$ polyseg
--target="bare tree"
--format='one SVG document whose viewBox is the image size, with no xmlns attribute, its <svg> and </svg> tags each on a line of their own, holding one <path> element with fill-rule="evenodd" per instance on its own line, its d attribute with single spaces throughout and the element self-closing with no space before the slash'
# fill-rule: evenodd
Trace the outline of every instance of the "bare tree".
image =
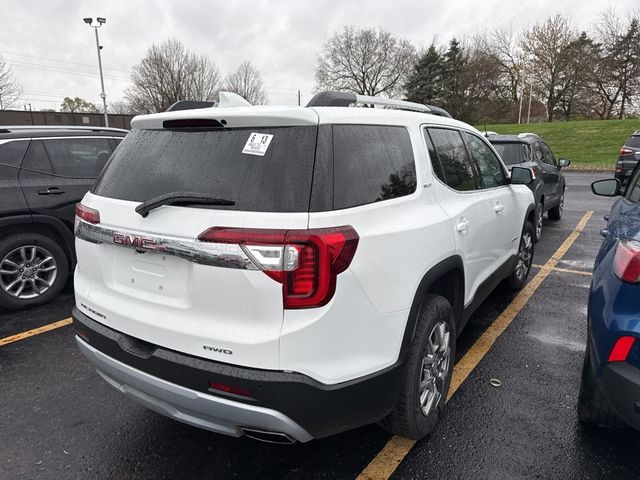
<svg viewBox="0 0 640 480">
<path fill-rule="evenodd" d="M 253 105 L 259 105 L 266 104 L 268 100 L 267 94 L 264 89 L 262 77 L 260 71 L 253 65 L 249 61 L 244 61 L 235 72 L 228 74 L 223 84 L 222 90 L 233 92 L 241 96 Z"/>
<path fill-rule="evenodd" d="M 108 112 L 114 114 L 129 115 L 134 113 L 131 107 L 127 101 L 123 100 L 117 100 L 111 102 L 108 106 Z"/>
<path fill-rule="evenodd" d="M 213 61 L 204 55 L 198 55 L 187 50 L 178 40 L 170 39 L 161 44 L 152 46 L 147 52 L 142 61 L 133 68 L 131 76 L 133 85 L 125 91 L 125 96 L 133 111 L 143 113 L 161 112 L 165 110 L 172 104 L 179 100 L 213 101 L 219 90 L 220 76 L 217 68 Z"/>
<path fill-rule="evenodd" d="M 22 87 L 14 78 L 10 67 L 0 55 L 0 110 L 11 108 L 22 94 Z"/>
<path fill-rule="evenodd" d="M 518 43 L 518 37 L 511 26 L 508 28 L 496 28 L 491 32 L 487 41 L 486 48 L 495 59 L 498 69 L 498 73 L 501 80 L 501 90 L 508 95 L 514 104 L 519 103 L 523 81 L 524 59 L 524 55 Z"/>
<path fill-rule="evenodd" d="M 375 95 L 384 94 L 391 97 L 401 94 L 408 75 L 412 70 L 417 51 L 410 42 L 397 38 L 387 31 L 380 29 L 364 29 L 348 25 L 342 32 L 337 33 L 324 43 L 317 61 L 316 72 L 317 90 L 327 89 L 352 92 L 364 95 Z"/>
<path fill-rule="evenodd" d="M 600 43 L 601 53 L 599 61 L 596 66 L 594 83 L 599 97 L 599 114 L 601 118 L 608 119 L 617 114 L 618 118 L 623 118 L 627 109 L 640 89 L 640 21 L 638 13 L 630 12 L 626 15 L 624 21 L 620 18 L 612 6 L 601 13 L 595 27 L 597 41 Z"/>
<path fill-rule="evenodd" d="M 567 66 L 567 57 L 565 50 L 575 36 L 574 31 L 569 19 L 557 13 L 556 15 L 547 19 L 544 23 L 535 25 L 531 30 L 524 32 L 521 42 L 521 47 L 527 58 L 527 70 L 532 78 L 534 87 L 545 100 L 547 108 L 548 121 L 553 121 L 555 108 L 558 101 L 558 88 L 562 74 Z"/>
</svg>

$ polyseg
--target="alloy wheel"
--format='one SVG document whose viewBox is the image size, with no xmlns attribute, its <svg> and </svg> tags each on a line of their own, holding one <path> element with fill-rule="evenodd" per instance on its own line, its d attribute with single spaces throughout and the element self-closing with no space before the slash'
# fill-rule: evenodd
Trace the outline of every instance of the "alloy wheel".
<svg viewBox="0 0 640 480">
<path fill-rule="evenodd" d="M 543 226 L 543 208 L 541 204 L 540 204 L 538 208 L 538 212 L 536 220 L 536 239 L 540 239 Z"/>
<path fill-rule="evenodd" d="M 518 259 L 515 272 L 517 278 L 521 280 L 525 277 L 529 270 L 532 262 L 533 253 L 533 240 L 531 234 L 528 232 L 524 232 L 521 239 L 518 255 Z"/>
<path fill-rule="evenodd" d="M 444 393 L 450 361 L 451 351 L 450 343 L 451 337 L 449 329 L 446 323 L 443 321 L 435 325 L 429 337 L 426 353 L 422 361 L 421 376 L 419 390 L 419 402 L 422 413 L 426 416 L 432 413 L 442 400 Z"/>
<path fill-rule="evenodd" d="M 58 266 L 52 254 L 43 247 L 34 245 L 23 245 L 9 252 L 0 262 L 0 287 L 7 294 L 15 298 L 24 299 L 30 299 L 40 296 L 52 286 L 57 276 Z"/>
</svg>

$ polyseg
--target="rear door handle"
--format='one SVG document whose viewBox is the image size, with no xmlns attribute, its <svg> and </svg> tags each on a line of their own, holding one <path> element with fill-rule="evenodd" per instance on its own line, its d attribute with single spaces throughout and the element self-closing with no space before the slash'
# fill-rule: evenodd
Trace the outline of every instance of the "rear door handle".
<svg viewBox="0 0 640 480">
<path fill-rule="evenodd" d="M 456 225 L 456 231 L 461 233 L 464 234 L 468 231 L 470 223 L 468 220 L 463 220 L 465 221 L 462 221 Z"/>
<path fill-rule="evenodd" d="M 495 213 L 497 214 L 501 214 L 504 210 L 504 205 L 502 204 L 496 204 L 493 208 Z"/>
<path fill-rule="evenodd" d="M 60 195 L 66 193 L 65 191 L 61 190 L 57 187 L 50 187 L 45 190 L 39 190 L 36 192 L 40 195 Z"/>
</svg>

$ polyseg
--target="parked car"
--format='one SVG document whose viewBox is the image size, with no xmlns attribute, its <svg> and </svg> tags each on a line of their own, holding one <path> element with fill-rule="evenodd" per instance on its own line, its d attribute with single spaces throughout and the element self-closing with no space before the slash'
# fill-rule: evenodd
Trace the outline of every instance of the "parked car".
<svg viewBox="0 0 640 480">
<path fill-rule="evenodd" d="M 304 107 L 206 108 L 135 117 L 132 131 L 118 149 L 96 185 L 77 208 L 76 247 L 79 260 L 75 276 L 76 305 L 73 314 L 78 346 L 104 379 L 126 395 L 163 414 L 192 425 L 233 436 L 245 435 L 270 442 L 305 442 L 379 420 L 390 432 L 420 439 L 433 430 L 444 409 L 455 357 L 456 339 L 472 312 L 501 281 L 517 290 L 524 286 L 533 260 L 535 207 L 530 189 L 532 170 L 514 167 L 511 175 L 479 131 L 424 105 L 324 91 Z M 347 108 L 356 102 L 388 108 Z"/>
<path fill-rule="evenodd" d="M 579 419 L 586 424 L 607 427 L 618 427 L 623 422 L 640 430 L 640 166 L 637 166 L 625 192 L 612 206 L 606 227 L 601 232 L 605 239 L 596 258 L 589 297 L 588 312 L 588 336 L 578 406 Z M 620 181 L 616 179 L 600 180 L 592 184 L 593 192 L 599 195 L 616 196 L 620 190 Z"/>
<path fill-rule="evenodd" d="M 116 146 L 128 132 L 124 130 L 92 127 L 69 127 L 7 126 L 0 129 L 0 308 L 17 309 L 47 302 L 52 299 L 62 290 L 75 263 L 73 227 L 75 215 L 75 205 L 91 187 Z"/>
<path fill-rule="evenodd" d="M 543 225 L 543 216 L 546 211 L 550 220 L 560 220 L 563 212 L 564 198 L 566 183 L 561 171 L 562 168 L 570 165 L 570 160 L 566 159 L 557 160 L 551 149 L 538 135 L 531 133 L 522 133 L 517 135 L 489 135 L 487 138 L 492 144 L 508 168 L 518 166 L 531 168 L 534 172 L 534 181 L 528 185 L 534 194 L 536 209 L 536 216 L 535 229 L 537 242 L 541 238 Z"/>
<path fill-rule="evenodd" d="M 628 184 L 632 172 L 640 159 L 640 130 L 637 130 L 632 134 L 620 149 L 615 171 L 615 178 L 620 180 L 622 187 Z"/>
</svg>

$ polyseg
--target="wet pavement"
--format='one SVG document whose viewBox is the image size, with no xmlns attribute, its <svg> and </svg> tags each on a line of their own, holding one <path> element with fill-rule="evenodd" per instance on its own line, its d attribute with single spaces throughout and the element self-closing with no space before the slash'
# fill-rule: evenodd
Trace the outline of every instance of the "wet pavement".
<svg viewBox="0 0 640 480">
<path fill-rule="evenodd" d="M 355 479 L 391 437 L 374 425 L 303 445 L 281 446 L 225 437 L 171 421 L 128 400 L 101 380 L 77 350 L 71 328 L 67 326 L 0 347 L 0 479 L 122 478 L 283 479 Z M 392 479 L 524 478 L 593 479 L 640 479 L 640 432 L 610 432 L 583 428 L 577 420 L 576 406 L 586 335 L 586 305 L 590 276 L 578 273 L 553 271 L 448 403 L 442 423 L 429 438 L 417 443 L 397 468 Z M 560 222 L 545 221 L 542 241 L 536 245 L 535 264 L 544 264 L 572 231 L 587 209 L 595 213 L 557 268 L 589 272 L 601 239 L 598 233 L 612 200 L 592 196 L 588 184 L 600 176 L 596 174 L 569 174 L 564 217 Z M 0 339 L 66 318 L 73 303 L 71 285 L 53 304 L 17 313 L 0 311 Z M 479 308 L 458 341 L 459 359 L 514 298 L 511 294 L 498 290 Z M 499 389 L 490 385 L 492 377 L 502 381 Z"/>
</svg>

